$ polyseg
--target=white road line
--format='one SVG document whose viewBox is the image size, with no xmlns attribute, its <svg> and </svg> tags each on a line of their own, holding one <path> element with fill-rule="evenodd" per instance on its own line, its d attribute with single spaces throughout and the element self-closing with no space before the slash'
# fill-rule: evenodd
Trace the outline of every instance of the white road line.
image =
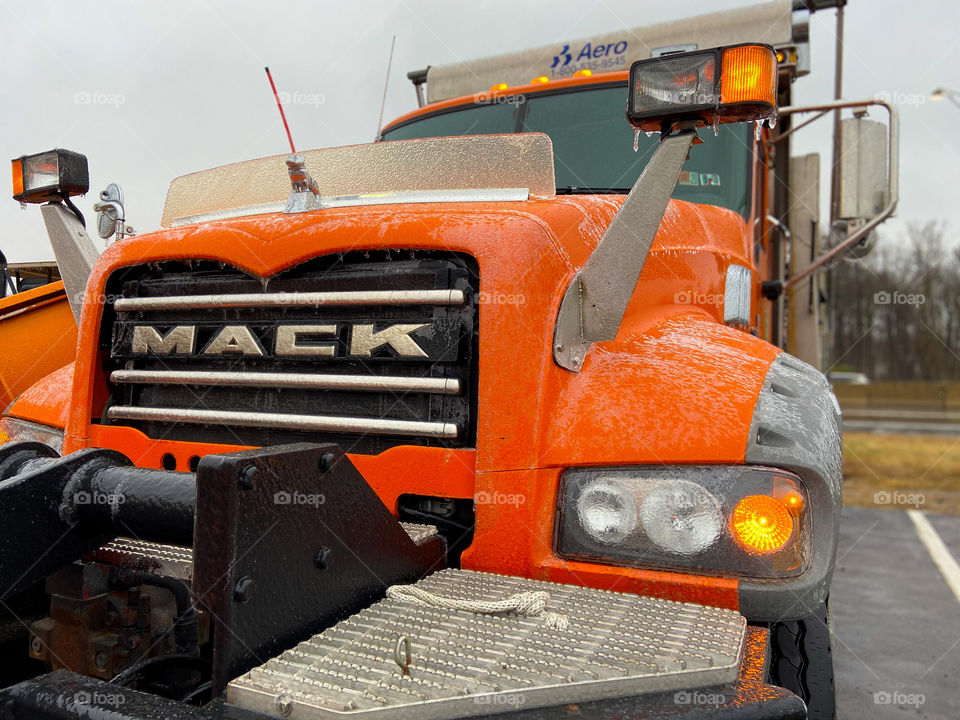
<svg viewBox="0 0 960 720">
<path fill-rule="evenodd" d="M 907 513 L 914 525 L 919 538 L 926 548 L 958 602 L 960 602 L 960 567 L 932 525 L 923 513 L 917 510 L 908 510 Z"/>
</svg>

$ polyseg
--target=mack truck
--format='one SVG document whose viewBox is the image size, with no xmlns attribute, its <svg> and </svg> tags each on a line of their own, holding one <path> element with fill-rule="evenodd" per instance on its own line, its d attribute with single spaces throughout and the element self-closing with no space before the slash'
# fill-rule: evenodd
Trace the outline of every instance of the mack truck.
<svg viewBox="0 0 960 720">
<path fill-rule="evenodd" d="M 791 105 L 792 84 L 809 71 L 808 10 L 779 2 L 411 73 L 419 107 L 382 127 L 375 142 L 244 161 L 172 180 L 159 230 L 137 234 L 126 221 L 122 189 L 113 183 L 98 195 L 96 226 L 108 247 L 100 254 L 73 199 L 89 190 L 87 156 L 59 148 L 13 160 L 13 199 L 40 207 L 62 280 L 0 300 L 2 418 L 0 422 L 0 717 L 138 719 L 377 718 L 829 718 L 835 716 L 828 602 L 838 539 L 842 483 L 839 406 L 819 369 L 823 268 L 863 243 L 896 206 L 896 114 L 879 101 Z M 790 158 L 790 137 L 802 124 L 844 110 L 845 157 L 837 169 L 846 207 L 821 247 L 815 158 Z M 885 109 L 889 123 L 867 119 L 868 111 Z"/>
</svg>

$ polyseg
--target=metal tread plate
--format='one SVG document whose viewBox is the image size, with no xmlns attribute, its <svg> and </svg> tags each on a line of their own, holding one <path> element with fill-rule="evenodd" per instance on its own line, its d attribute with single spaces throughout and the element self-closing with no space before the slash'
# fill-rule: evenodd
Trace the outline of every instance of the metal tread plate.
<svg viewBox="0 0 960 720">
<path fill-rule="evenodd" d="M 175 545 L 144 541 L 132 538 L 118 537 L 95 552 L 94 559 L 99 562 L 146 571 L 185 580 L 192 579 L 193 564 L 192 548 Z"/>
<path fill-rule="evenodd" d="M 436 526 L 432 525 L 407 522 L 400 522 L 400 525 L 415 544 L 419 545 L 431 538 L 438 536 L 438 531 Z"/>
<path fill-rule="evenodd" d="M 193 569 L 192 548 L 122 537 L 118 537 L 95 552 L 94 559 L 100 562 L 157 573 L 186 580 L 192 579 Z M 401 522 L 400 525 L 415 544 L 419 545 L 438 535 L 436 526 L 424 524 Z"/>
<path fill-rule="evenodd" d="M 547 610 L 568 617 L 567 630 L 551 629 L 541 617 L 481 614 L 413 605 L 399 599 L 385 599 L 272 659 L 228 684 L 227 702 L 249 710 L 298 719 L 360 717 L 381 720 L 415 717 L 419 720 L 436 720 L 628 696 L 644 693 L 723 684 L 737 679 L 746 628 L 745 618 L 734 611 L 634 595 L 462 570 L 444 570 L 418 582 L 418 586 L 442 597 L 473 600 L 500 600 L 516 593 L 545 590 L 551 595 Z M 412 644 L 410 674 L 404 675 L 393 657 L 399 638 L 407 636 Z"/>
</svg>

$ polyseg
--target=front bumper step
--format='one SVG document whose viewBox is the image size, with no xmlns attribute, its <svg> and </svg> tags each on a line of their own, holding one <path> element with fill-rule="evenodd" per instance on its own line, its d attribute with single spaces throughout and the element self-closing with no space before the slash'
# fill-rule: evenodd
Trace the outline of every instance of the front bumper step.
<svg viewBox="0 0 960 720">
<path fill-rule="evenodd" d="M 551 596 L 546 610 L 566 617 L 567 629 L 555 629 L 541 617 L 481 614 L 461 610 L 419 606 L 389 597 L 322 632 L 234 680 L 227 688 L 227 704 L 248 710 L 300 720 L 332 718 L 447 720 L 452 718 L 716 686 L 733 682 L 738 678 L 746 633 L 746 620 L 735 611 L 633 595 L 462 570 L 444 570 L 422 580 L 416 585 L 440 597 L 468 600 L 501 600 L 520 592 L 545 591 Z M 394 657 L 405 638 L 410 640 L 411 660 L 406 675 Z"/>
</svg>

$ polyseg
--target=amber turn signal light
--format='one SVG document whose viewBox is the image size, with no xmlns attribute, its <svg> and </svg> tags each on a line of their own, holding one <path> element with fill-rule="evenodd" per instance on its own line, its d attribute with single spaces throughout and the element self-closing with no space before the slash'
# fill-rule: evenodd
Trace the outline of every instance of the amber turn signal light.
<svg viewBox="0 0 960 720">
<path fill-rule="evenodd" d="M 731 105 L 741 103 L 753 103 L 773 109 L 776 105 L 777 63 L 775 54 L 766 46 L 756 45 L 745 45 L 724 49 L 722 54 L 720 100 L 722 105 Z"/>
<path fill-rule="evenodd" d="M 771 554 L 784 547 L 792 535 L 794 525 L 793 516 L 789 508 L 781 500 L 765 495 L 750 495 L 740 500 L 733 511 L 730 521 L 731 532 L 736 542 L 746 551 L 755 554 Z"/>
</svg>

